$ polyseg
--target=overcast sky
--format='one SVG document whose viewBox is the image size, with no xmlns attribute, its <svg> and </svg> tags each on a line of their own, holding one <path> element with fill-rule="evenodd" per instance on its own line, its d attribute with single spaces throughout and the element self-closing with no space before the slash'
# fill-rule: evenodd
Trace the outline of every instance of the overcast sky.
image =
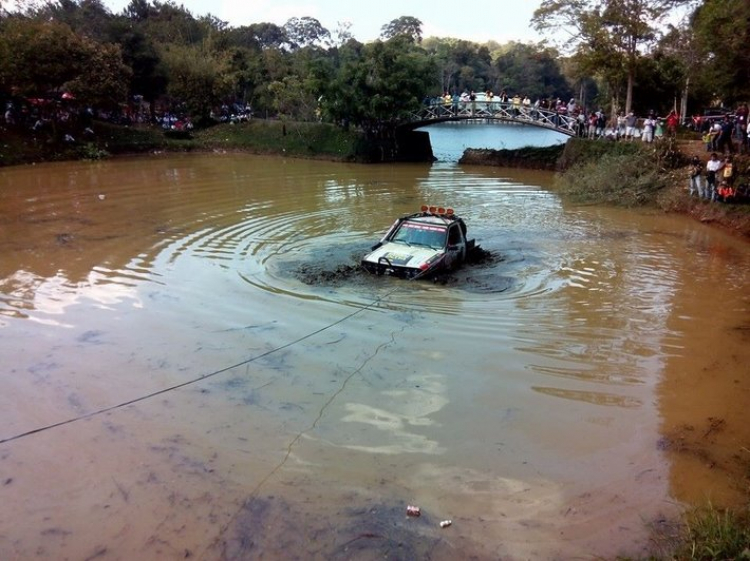
<svg viewBox="0 0 750 561">
<path fill-rule="evenodd" d="M 453 37 L 480 43 L 492 40 L 502 43 L 509 41 L 536 42 L 542 38 L 530 27 L 529 21 L 541 0 L 480 0 L 466 4 L 453 1 L 445 2 L 434 0 L 348 0 L 254 0 L 241 2 L 237 0 L 177 0 L 175 4 L 182 5 L 195 16 L 213 15 L 235 27 L 260 22 L 270 22 L 281 26 L 292 17 L 313 17 L 332 33 L 337 29 L 339 22 L 351 22 L 351 34 L 360 42 L 369 42 L 379 37 L 382 26 L 402 16 L 417 17 L 422 23 L 423 36 Z M 120 13 L 130 0 L 104 0 L 104 4 L 115 13 Z"/>
</svg>

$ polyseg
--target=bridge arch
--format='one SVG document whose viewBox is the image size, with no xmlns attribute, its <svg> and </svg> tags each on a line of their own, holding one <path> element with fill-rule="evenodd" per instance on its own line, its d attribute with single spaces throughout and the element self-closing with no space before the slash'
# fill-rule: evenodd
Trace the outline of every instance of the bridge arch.
<svg viewBox="0 0 750 561">
<path fill-rule="evenodd" d="M 497 101 L 470 101 L 447 104 L 438 104 L 425 107 L 419 111 L 412 114 L 409 121 L 399 126 L 400 130 L 413 130 L 433 124 L 444 122 L 473 120 L 494 121 L 526 125 L 552 130 L 568 136 L 578 136 L 578 122 L 576 117 L 550 110 L 533 107 L 516 107 L 511 104 Z"/>
</svg>

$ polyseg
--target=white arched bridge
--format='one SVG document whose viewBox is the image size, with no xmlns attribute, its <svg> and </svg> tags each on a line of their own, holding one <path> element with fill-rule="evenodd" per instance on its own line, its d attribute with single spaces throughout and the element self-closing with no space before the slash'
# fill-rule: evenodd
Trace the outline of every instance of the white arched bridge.
<svg viewBox="0 0 750 561">
<path fill-rule="evenodd" d="M 413 130 L 423 126 L 443 122 L 466 120 L 491 120 L 533 126 L 552 130 L 568 136 L 576 136 L 580 127 L 576 117 L 558 111 L 529 106 L 519 106 L 511 103 L 494 101 L 471 101 L 429 105 L 411 115 L 411 120 L 400 127 Z"/>
</svg>

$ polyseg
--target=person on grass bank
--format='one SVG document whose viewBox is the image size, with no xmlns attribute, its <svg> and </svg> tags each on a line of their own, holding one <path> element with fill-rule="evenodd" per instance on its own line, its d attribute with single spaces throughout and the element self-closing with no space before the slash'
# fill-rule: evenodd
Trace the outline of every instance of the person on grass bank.
<svg viewBox="0 0 750 561">
<path fill-rule="evenodd" d="M 702 179 L 703 164 L 697 156 L 692 157 L 689 175 L 689 196 L 697 195 L 700 198 L 707 198 Z"/>
<path fill-rule="evenodd" d="M 713 152 L 711 155 L 709 160 L 706 165 L 706 198 L 712 201 L 716 201 L 717 191 L 716 193 L 717 183 L 717 175 L 723 166 L 723 162 L 718 157 L 717 153 Z"/>
</svg>

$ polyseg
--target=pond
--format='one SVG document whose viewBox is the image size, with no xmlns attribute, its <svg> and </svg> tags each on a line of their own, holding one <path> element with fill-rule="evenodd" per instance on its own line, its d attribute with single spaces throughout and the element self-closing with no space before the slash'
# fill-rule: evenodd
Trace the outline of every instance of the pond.
<svg viewBox="0 0 750 561">
<path fill-rule="evenodd" d="M 748 280 L 750 253 L 745 243 L 694 221 L 657 214 L 570 205 L 555 195 L 551 173 L 456 166 L 452 161 L 426 165 L 368 166 L 219 153 L 125 158 L 102 162 L 25 166 L 0 170 L 0 420 L 0 558 L 222 559 L 280 558 L 349 559 L 561 558 L 642 554 L 650 544 L 650 524 L 677 514 L 680 504 L 703 498 L 732 501 L 749 439 L 743 412 L 747 402 Z M 369 276 L 359 269 L 359 259 L 399 215 L 418 210 L 421 203 L 454 207 L 489 258 L 435 282 Z M 419 506 L 421 516 L 407 516 L 407 506 Z"/>
</svg>

